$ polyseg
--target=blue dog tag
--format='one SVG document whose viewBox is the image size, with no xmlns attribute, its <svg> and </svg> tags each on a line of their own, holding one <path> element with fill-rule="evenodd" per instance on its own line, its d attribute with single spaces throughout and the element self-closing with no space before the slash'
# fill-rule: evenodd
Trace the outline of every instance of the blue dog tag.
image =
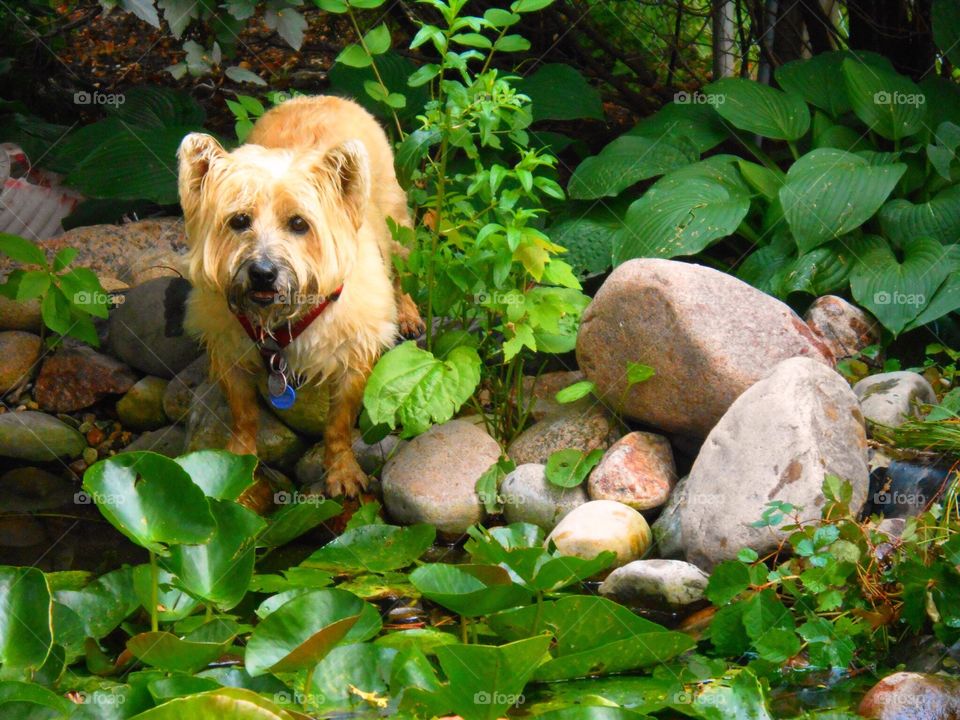
<svg viewBox="0 0 960 720">
<path fill-rule="evenodd" d="M 270 402 L 276 409 L 285 410 L 291 408 L 294 404 L 296 400 L 296 394 L 294 390 L 291 386 L 287 385 L 285 389 L 278 395 L 270 395 Z"/>
</svg>

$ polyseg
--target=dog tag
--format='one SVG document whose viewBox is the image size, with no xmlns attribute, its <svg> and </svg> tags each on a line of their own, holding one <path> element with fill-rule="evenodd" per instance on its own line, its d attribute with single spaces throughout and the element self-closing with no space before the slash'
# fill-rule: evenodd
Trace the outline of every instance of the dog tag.
<svg viewBox="0 0 960 720">
<path fill-rule="evenodd" d="M 288 383 L 285 376 L 282 372 L 271 372 L 268 377 L 267 382 L 268 391 L 271 397 L 281 396 L 286 390 L 288 386 Z"/>
<path fill-rule="evenodd" d="M 291 386 L 287 385 L 280 395 L 270 395 L 270 402 L 276 409 L 283 410 L 291 408 L 294 404 L 296 400 L 296 394 L 294 390 Z"/>
</svg>

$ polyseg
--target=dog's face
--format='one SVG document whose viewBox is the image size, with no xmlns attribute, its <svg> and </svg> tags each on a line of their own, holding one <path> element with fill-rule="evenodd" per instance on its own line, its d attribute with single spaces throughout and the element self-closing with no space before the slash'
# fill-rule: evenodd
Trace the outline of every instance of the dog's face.
<svg viewBox="0 0 960 720">
<path fill-rule="evenodd" d="M 228 154 L 212 136 L 196 133 L 185 136 L 179 150 L 179 190 L 189 244 L 188 271 L 195 286 L 203 286 L 225 295 L 233 311 L 243 313 L 260 326 L 273 327 L 301 316 L 339 287 L 355 262 L 358 234 L 369 198 L 369 161 L 363 144 L 352 140 L 328 151 L 294 151 L 245 145 Z"/>
</svg>

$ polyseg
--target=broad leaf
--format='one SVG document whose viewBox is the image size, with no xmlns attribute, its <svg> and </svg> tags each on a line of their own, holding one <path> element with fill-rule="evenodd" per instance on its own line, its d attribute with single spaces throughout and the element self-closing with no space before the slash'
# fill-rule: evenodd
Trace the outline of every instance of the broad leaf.
<svg viewBox="0 0 960 720">
<path fill-rule="evenodd" d="M 803 156 L 788 170 L 786 182 L 778 194 L 785 216 L 801 252 L 806 252 L 855 229 L 872 217 L 888 197 L 906 170 L 906 165 L 900 164 L 873 166 L 865 159 L 848 152 L 832 149 L 817 149 Z"/>
<path fill-rule="evenodd" d="M 183 638 L 169 632 L 146 632 L 131 637 L 127 642 L 127 648 L 133 655 L 147 664 L 167 670 L 177 670 L 191 673 L 202 669 L 226 653 L 238 631 L 238 625 L 232 621 L 212 620 Z"/>
<path fill-rule="evenodd" d="M 951 271 L 955 270 L 956 262 L 949 259 L 948 249 L 932 238 L 917 238 L 909 240 L 902 248 L 903 260 L 899 260 L 887 243 L 879 238 L 872 238 L 866 249 L 859 253 L 857 262 L 849 278 L 854 299 L 865 307 L 895 336 L 922 312 Z"/>
<path fill-rule="evenodd" d="M 574 67 L 562 63 L 548 63 L 539 66 L 537 70 L 516 83 L 516 91 L 526 95 L 532 100 L 532 112 L 534 121 L 549 120 L 603 119 L 603 107 L 599 94 Z"/>
<path fill-rule="evenodd" d="M 626 134 L 670 141 L 678 137 L 684 137 L 690 140 L 699 153 L 703 153 L 715 147 L 728 138 L 729 134 L 713 104 L 705 103 L 685 103 L 671 102 L 652 115 L 643 119 Z"/>
<path fill-rule="evenodd" d="M 342 571 L 346 570 L 372 572 L 383 572 L 408 566 L 421 556 L 433 543 L 436 531 L 433 526 L 422 524 L 407 527 L 379 524 L 369 524 L 350 529 L 316 551 L 301 564 L 305 567 Z"/>
<path fill-rule="evenodd" d="M 400 423 L 406 436 L 419 434 L 427 430 L 431 424 L 446 422 L 469 399 L 480 380 L 480 360 L 475 348 L 461 346 L 453 349 L 442 362 L 429 352 L 418 348 L 415 342 L 409 341 L 394 348 L 381 357 L 368 379 L 364 394 L 364 405 L 373 424 L 385 423 L 394 429 Z"/>
<path fill-rule="evenodd" d="M 861 63 L 853 59 L 846 59 L 843 63 L 842 70 L 853 111 L 871 130 L 890 140 L 898 140 L 916 133 L 923 128 L 926 114 L 926 98 L 920 88 L 908 78 L 893 71 Z"/>
<path fill-rule="evenodd" d="M 172 700 L 135 716 L 132 720 L 181 720 L 185 718 L 228 718 L 232 720 L 295 720 L 293 715 L 265 697 L 251 690 L 241 688 L 225 687 L 219 689 Z"/>
<path fill-rule="evenodd" d="M 704 91 L 714 102 L 717 113 L 726 120 L 739 129 L 773 139 L 795 141 L 805 135 L 810 125 L 810 113 L 802 97 L 766 86 L 754 81 L 740 78 L 725 78 L 704 87 Z"/>
<path fill-rule="evenodd" d="M 954 66 L 960 65 L 960 6 L 952 0 L 933 0 L 931 11 L 931 19 L 933 38 L 939 48 L 949 59 Z"/>
<path fill-rule="evenodd" d="M 576 168 L 569 182 L 568 191 L 572 199 L 595 199 L 607 196 L 614 196 L 640 181 L 666 173 L 671 170 L 691 164 L 699 159 L 699 154 L 691 142 L 682 136 L 671 140 L 653 139 L 647 137 L 624 135 L 607 145 L 600 154 L 586 159 Z"/>
<path fill-rule="evenodd" d="M 847 59 L 881 69 L 892 70 L 891 64 L 885 57 L 868 52 L 835 51 L 818 54 L 808 59 L 796 60 L 787 63 L 778 68 L 775 73 L 778 84 L 785 90 L 802 97 L 808 102 L 825 111 L 834 118 L 838 118 L 852 109 L 843 75 L 843 62 Z"/>
<path fill-rule="evenodd" d="M 951 186 L 939 193 L 926 203 L 916 204 L 904 199 L 897 199 L 887 202 L 880 210 L 878 218 L 885 235 L 896 243 L 901 245 L 917 237 L 932 237 L 944 243 L 951 244 L 960 241 L 960 186 Z"/>
<path fill-rule="evenodd" d="M 252 455 L 237 455 L 223 450 L 201 450 L 187 454 L 175 459 L 176 463 L 181 466 L 208 497 L 223 500 L 236 500 L 254 481 L 254 473 L 257 463 L 256 457 Z"/>
<path fill-rule="evenodd" d="M 425 597 L 463 616 L 473 617 L 529 603 L 533 592 L 514 583 L 506 569 L 493 565 L 457 565 L 445 563 L 434 563 L 420 566 L 410 574 L 410 581 Z"/>
<path fill-rule="evenodd" d="M 28 567 L 5 567 L 0 567 L 0 666 L 7 677 L 18 671 L 28 671 L 40 668 L 49 655 L 53 641 L 53 602 L 45 576 L 40 570 Z"/>
</svg>

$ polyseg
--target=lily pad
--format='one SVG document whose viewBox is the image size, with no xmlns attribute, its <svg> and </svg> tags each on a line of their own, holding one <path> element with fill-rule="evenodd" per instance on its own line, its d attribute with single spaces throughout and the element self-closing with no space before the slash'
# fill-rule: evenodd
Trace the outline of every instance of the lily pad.
<svg viewBox="0 0 960 720">
<path fill-rule="evenodd" d="M 398 569 L 411 564 L 425 552 L 434 542 L 436 530 L 432 525 L 420 524 L 407 527 L 373 524 L 351 528 L 315 552 L 300 565 L 306 567 L 326 570 L 380 572 Z"/>
</svg>

